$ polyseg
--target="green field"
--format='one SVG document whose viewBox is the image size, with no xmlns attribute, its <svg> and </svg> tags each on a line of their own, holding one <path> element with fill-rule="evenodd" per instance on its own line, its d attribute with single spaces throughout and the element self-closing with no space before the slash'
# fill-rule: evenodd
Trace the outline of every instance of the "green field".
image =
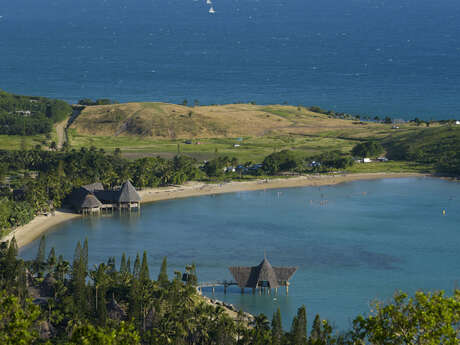
<svg viewBox="0 0 460 345">
<path fill-rule="evenodd" d="M 460 127 L 441 123 L 431 123 L 428 129 L 426 124 L 403 123 L 396 128 L 391 124 L 376 123 L 371 121 L 362 121 L 351 117 L 343 118 L 322 113 L 316 113 L 305 107 L 276 105 L 262 106 L 246 104 L 238 104 L 192 107 L 161 103 L 128 103 L 122 104 L 86 107 L 67 131 L 70 149 L 79 149 L 83 147 L 93 147 L 110 152 L 120 148 L 123 156 L 130 159 L 152 156 L 171 158 L 180 153 L 193 157 L 200 161 L 213 159 L 218 156 L 236 157 L 240 163 L 249 162 L 260 162 L 268 155 L 276 151 L 291 150 L 299 157 L 312 157 L 326 152 L 337 151 L 347 154 L 359 142 L 373 140 L 382 143 L 392 161 L 385 163 L 356 164 L 348 171 L 353 172 L 367 172 L 386 171 L 390 172 L 409 171 L 425 172 L 432 171 L 437 152 L 452 151 L 460 141 Z M 52 141 L 58 141 L 55 129 L 47 139 L 44 135 L 26 137 L 16 136 L 0 136 L 0 149 L 14 150 L 23 147 L 32 148 L 38 145 L 47 150 Z M 428 159 L 417 159 L 427 152 L 430 153 Z M 418 161 L 422 163 L 409 163 L 400 161 Z"/>
</svg>

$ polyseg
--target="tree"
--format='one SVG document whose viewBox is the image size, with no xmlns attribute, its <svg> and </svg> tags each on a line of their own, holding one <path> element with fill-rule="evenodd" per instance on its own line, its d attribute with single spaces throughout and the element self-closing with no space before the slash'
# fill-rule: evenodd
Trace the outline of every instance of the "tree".
<svg viewBox="0 0 460 345">
<path fill-rule="evenodd" d="M 120 322 L 120 324 L 115 328 L 94 327 L 93 325 L 87 323 L 76 328 L 73 333 L 69 345 L 140 345 L 140 337 L 138 333 L 131 324 L 127 324 L 124 322 Z"/>
<path fill-rule="evenodd" d="M 166 286 L 168 283 L 169 285 L 169 280 L 167 270 L 167 259 L 166 255 L 163 259 L 158 277 L 158 282 L 159 282 L 161 286 Z"/>
<path fill-rule="evenodd" d="M 128 268 L 126 260 L 126 254 L 123 252 L 121 261 L 120 266 L 120 272 L 122 273 L 126 273 L 128 272 Z"/>
<path fill-rule="evenodd" d="M 383 153 L 384 149 L 382 145 L 373 141 L 369 141 L 367 142 L 359 143 L 353 147 L 352 152 L 353 155 L 359 157 L 375 157 Z"/>
<path fill-rule="evenodd" d="M 304 305 L 298 309 L 297 314 L 294 318 L 292 323 L 291 332 L 290 331 L 293 344 L 300 345 L 305 345 L 307 341 L 307 322 L 306 309 Z"/>
<path fill-rule="evenodd" d="M 396 293 L 391 304 L 386 304 L 379 302 L 374 303 L 372 315 L 367 317 L 359 316 L 353 321 L 353 341 L 358 344 L 365 341 L 375 344 L 385 345 L 426 344 L 446 344 L 457 345 L 460 335 L 458 326 L 460 322 L 460 290 L 455 290 L 452 297 L 446 297 L 442 291 L 432 293 L 416 292 L 415 297 L 410 297 L 406 294 L 401 292 Z"/>
<path fill-rule="evenodd" d="M 272 345 L 281 345 L 281 342 L 283 334 L 281 316 L 280 308 L 278 308 L 276 312 L 273 314 L 272 325 L 271 323 L 272 329 L 272 333 L 271 331 L 272 337 Z"/>
<path fill-rule="evenodd" d="M 134 263 L 133 274 L 136 279 L 139 279 L 140 269 L 141 271 L 140 261 L 139 252 L 138 254 L 137 252 L 135 261 Z"/>
<path fill-rule="evenodd" d="M 270 174 L 274 174 L 281 171 L 292 171 L 300 165 L 300 161 L 291 150 L 284 150 L 279 152 L 275 152 L 266 157 L 263 162 L 263 168 L 266 172 Z"/>
<path fill-rule="evenodd" d="M 43 274 L 43 270 L 45 269 L 45 261 L 46 241 L 46 237 L 42 236 L 40 240 L 37 255 L 34 263 L 34 267 L 35 271 L 38 275 L 40 278 Z"/>
<path fill-rule="evenodd" d="M 36 322 L 39 317 L 40 313 L 39 307 L 34 305 L 30 300 L 26 300 L 24 304 L 22 305 L 17 297 L 8 294 L 4 291 L 0 291 L 0 344 L 7 345 L 32 344 L 38 338 L 38 334 L 36 326 Z"/>
<path fill-rule="evenodd" d="M 144 283 L 150 280 L 149 267 L 148 269 L 147 254 L 145 250 L 143 253 L 143 257 L 141 267 L 139 277 L 139 281 L 140 279 L 141 283 Z"/>
</svg>

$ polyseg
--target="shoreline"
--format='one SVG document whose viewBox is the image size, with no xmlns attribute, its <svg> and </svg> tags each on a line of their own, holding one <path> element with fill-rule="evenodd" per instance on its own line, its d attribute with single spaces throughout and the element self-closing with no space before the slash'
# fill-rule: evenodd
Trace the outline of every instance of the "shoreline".
<svg viewBox="0 0 460 345">
<path fill-rule="evenodd" d="M 138 191 L 142 199 L 142 203 L 151 203 L 159 201 L 199 196 L 269 189 L 304 187 L 311 187 L 331 185 L 336 185 L 342 183 L 361 180 L 368 180 L 392 178 L 417 177 L 433 177 L 433 175 L 417 173 L 356 173 L 354 174 L 330 174 L 324 175 L 318 174 L 284 178 L 276 178 L 265 180 L 256 180 L 240 182 L 236 181 L 217 183 L 208 183 L 191 181 L 179 186 L 174 186 L 142 189 Z M 75 218 L 81 217 L 81 214 L 74 213 L 69 210 L 61 209 L 56 211 L 54 215 L 45 216 L 41 215 L 36 217 L 28 224 L 18 227 L 4 237 L 0 239 L 0 242 L 10 241 L 15 236 L 19 248 L 20 248 L 32 242 L 42 234 L 54 226 Z"/>
</svg>

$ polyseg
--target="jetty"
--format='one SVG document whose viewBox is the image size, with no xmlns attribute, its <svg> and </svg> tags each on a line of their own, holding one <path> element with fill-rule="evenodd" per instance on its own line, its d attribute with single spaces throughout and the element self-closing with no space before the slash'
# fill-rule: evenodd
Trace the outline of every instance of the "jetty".
<svg viewBox="0 0 460 345">
<path fill-rule="evenodd" d="M 265 256 L 260 264 L 256 266 L 235 266 L 229 267 L 229 270 L 235 280 L 231 281 L 224 280 L 220 281 L 204 282 L 197 285 L 200 292 L 202 288 L 212 288 L 213 296 L 215 292 L 215 288 L 223 286 L 224 290 L 224 294 L 226 294 L 228 287 L 235 285 L 239 287 L 242 294 L 244 294 L 246 288 L 251 288 L 254 295 L 258 291 L 259 295 L 264 294 L 272 294 L 272 288 L 277 295 L 279 287 L 285 287 L 286 295 L 289 294 L 290 279 L 296 271 L 298 267 L 273 267 Z"/>
</svg>

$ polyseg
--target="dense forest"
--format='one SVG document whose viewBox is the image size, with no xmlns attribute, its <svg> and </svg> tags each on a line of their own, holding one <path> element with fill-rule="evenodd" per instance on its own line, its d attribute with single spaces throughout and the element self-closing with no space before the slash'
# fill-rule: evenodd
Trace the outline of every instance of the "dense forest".
<svg viewBox="0 0 460 345">
<path fill-rule="evenodd" d="M 51 99 L 43 97 L 37 97 L 23 96 L 11 94 L 4 91 L 0 90 L 0 134 L 13 135 L 25 135 L 46 134 L 51 132 L 54 123 L 62 121 L 71 115 L 72 109 L 70 105 L 64 101 Z"/>
<path fill-rule="evenodd" d="M 263 314 L 248 319 L 241 310 L 232 319 L 223 307 L 208 304 L 197 293 L 197 280 L 195 265 L 186 265 L 184 272 L 175 272 L 172 279 L 168 278 L 167 259 L 163 260 L 157 279 L 151 279 L 147 253 L 131 258 L 122 253 L 119 266 L 113 256 L 107 262 L 88 268 L 88 242 L 77 243 L 72 263 L 67 261 L 52 248 L 47 255 L 45 237 L 42 237 L 35 260 L 25 261 L 17 257 L 17 246 L 14 239 L 9 243 L 3 243 L 0 248 L 0 343 L 5 345 L 28 344 L 73 344 L 110 345 L 163 344 L 192 345 L 196 344 L 235 345 L 279 345 L 426 344 L 448 344 L 457 345 L 460 338 L 460 291 L 456 290 L 452 297 L 445 296 L 443 292 L 427 293 L 417 292 L 413 298 L 401 292 L 395 294 L 392 304 L 374 303 L 372 315 L 355 317 L 351 331 L 336 332 L 329 322 L 317 315 L 309 327 L 305 305 L 300 307 L 288 331 L 283 327 L 279 309 L 274 313 L 271 321 Z"/>
</svg>

